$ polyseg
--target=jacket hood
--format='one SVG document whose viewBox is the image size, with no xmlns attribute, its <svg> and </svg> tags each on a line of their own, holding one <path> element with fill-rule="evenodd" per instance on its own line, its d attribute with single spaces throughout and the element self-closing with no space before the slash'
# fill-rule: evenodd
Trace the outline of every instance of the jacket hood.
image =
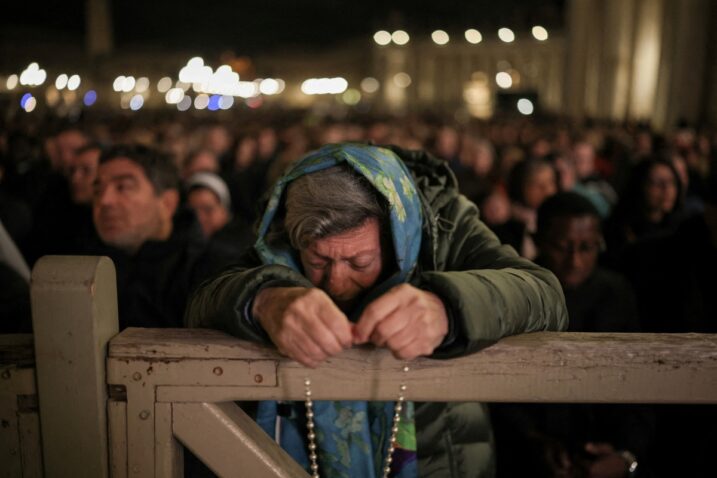
<svg viewBox="0 0 717 478">
<path fill-rule="evenodd" d="M 422 212 L 421 204 L 412 175 L 406 166 L 393 151 L 380 147 L 354 143 L 344 143 L 324 146 L 294 163 L 274 186 L 264 215 L 259 225 L 258 236 L 255 248 L 265 264 L 281 264 L 301 272 L 297 251 L 290 249 L 278 249 L 267 244 L 265 239 L 283 199 L 288 184 L 301 176 L 345 163 L 366 178 L 385 199 L 390 207 L 390 220 L 392 240 L 398 272 L 388 280 L 390 286 L 406 281 L 416 265 L 421 244 Z"/>
</svg>

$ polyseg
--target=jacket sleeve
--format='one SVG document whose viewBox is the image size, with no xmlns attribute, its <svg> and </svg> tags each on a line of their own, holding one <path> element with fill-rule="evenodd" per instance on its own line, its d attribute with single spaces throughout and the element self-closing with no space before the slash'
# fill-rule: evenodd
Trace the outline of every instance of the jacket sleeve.
<svg viewBox="0 0 717 478">
<path fill-rule="evenodd" d="M 453 337 L 442 345 L 433 355 L 437 358 L 445 358 L 470 353 L 494 342 L 503 337 L 524 332 L 547 330 L 559 331 L 567 328 L 568 318 L 564 296 L 559 281 L 551 272 L 518 255 L 510 246 L 501 245 L 497 238 L 480 219 L 476 206 L 461 195 L 440 210 L 439 220 L 443 226 L 435 247 L 435 270 L 424 270 L 418 280 L 418 286 L 436 293 L 445 303 L 451 322 Z"/>
<path fill-rule="evenodd" d="M 202 284 L 194 294 L 185 312 L 185 327 L 202 327 L 222 330 L 239 338 L 261 343 L 270 343 L 269 338 L 260 326 L 251 318 L 249 310 L 254 297 L 262 288 L 268 286 L 296 286 L 311 287 L 311 283 L 300 274 L 287 267 L 278 265 L 260 265 L 258 258 L 244 259 L 244 264 L 227 269 L 214 278 Z"/>
</svg>

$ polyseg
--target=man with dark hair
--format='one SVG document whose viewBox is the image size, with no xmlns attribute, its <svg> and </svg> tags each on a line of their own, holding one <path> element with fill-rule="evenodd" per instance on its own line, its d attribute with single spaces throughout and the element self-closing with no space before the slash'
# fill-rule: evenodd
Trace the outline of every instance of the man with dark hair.
<svg viewBox="0 0 717 478">
<path fill-rule="evenodd" d="M 512 248 L 503 246 L 478 217 L 477 207 L 458 192 L 456 180 L 446 163 L 422 152 L 349 143 L 326 146 L 296 162 L 276 183 L 260 224 L 253 256 L 204 285 L 191 302 L 186 314 L 188 325 L 220 328 L 239 337 L 275 345 L 281 353 L 312 368 L 355 344 L 371 343 L 388 349 L 398 358 L 409 360 L 419 356 L 450 357 L 467 354 L 515 332 L 565 329 L 567 317 L 559 284 L 552 273 L 518 256 Z M 338 402 L 313 401 L 311 419 L 316 422 L 316 433 L 302 433 L 307 425 L 302 403 L 278 407 L 275 402 L 261 402 L 256 420 L 315 476 L 488 477 L 494 473 L 491 430 L 482 404 L 407 403 L 394 409 L 394 403 Z M 397 424 L 394 412 L 403 414 Z"/>
<path fill-rule="evenodd" d="M 150 327 L 180 327 L 186 299 L 195 286 L 208 275 L 218 270 L 228 259 L 213 251 L 207 250 L 201 231 L 194 215 L 190 211 L 179 210 L 178 173 L 170 158 L 154 150 L 140 146 L 118 146 L 105 151 L 101 156 L 96 179 L 94 183 L 93 216 L 97 233 L 102 244 L 93 252 L 111 256 L 117 269 L 120 328 L 131 326 Z"/>
<path fill-rule="evenodd" d="M 492 407 L 498 445 L 498 470 L 501 477 L 524 476 L 544 477 L 571 476 L 627 478 L 633 476 L 640 462 L 640 476 L 649 476 L 646 463 L 653 424 L 651 415 L 644 408 L 604 405 L 496 405 Z M 632 332 L 638 330 L 637 308 L 629 283 L 621 276 L 598 266 L 598 255 L 604 247 L 599 213 L 591 201 L 579 193 L 563 192 L 546 199 L 538 209 L 536 241 L 539 251 L 537 262 L 555 273 L 564 290 L 569 318 L 568 332 Z"/>
</svg>

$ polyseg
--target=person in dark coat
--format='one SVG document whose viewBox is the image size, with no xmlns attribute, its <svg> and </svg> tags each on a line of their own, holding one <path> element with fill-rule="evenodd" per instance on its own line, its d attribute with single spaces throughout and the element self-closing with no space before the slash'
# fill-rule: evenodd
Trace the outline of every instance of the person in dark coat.
<svg viewBox="0 0 717 478">
<path fill-rule="evenodd" d="M 187 298 L 199 283 L 234 259 L 208 247 L 193 212 L 179 208 L 179 180 L 177 171 L 170 158 L 146 147 L 120 145 L 105 151 L 100 158 L 93 196 L 93 219 L 100 242 L 87 251 L 99 255 L 107 255 L 114 261 L 117 271 L 120 330 L 129 327 L 181 327 Z"/>
<path fill-rule="evenodd" d="M 649 476 L 649 454 L 654 432 L 654 418 L 646 407 L 618 405 L 573 404 L 567 405 L 536 405 L 511 404 L 492 406 L 497 438 L 499 476 L 570 477 L 603 477 L 626 478 L 634 476 L 639 466 L 640 477 Z M 637 307 L 629 284 L 621 275 L 598 266 L 598 256 L 604 245 L 598 211 L 588 199 L 578 193 L 564 192 L 548 198 L 538 209 L 536 241 L 539 251 L 538 262 L 556 274 L 564 290 L 569 317 L 568 332 L 634 332 L 638 330 Z"/>
<path fill-rule="evenodd" d="M 354 344 L 369 343 L 389 349 L 397 358 L 408 359 L 426 355 L 446 358 L 467 354 L 510 334 L 540 330 L 558 330 L 566 327 L 566 312 L 559 284 L 552 273 L 518 256 L 512 248 L 503 245 L 479 218 L 476 206 L 458 193 L 456 180 L 446 163 L 422 152 L 349 143 L 326 146 L 296 162 L 275 185 L 260 226 L 253 255 L 204 284 L 191 301 L 186 314 L 188 326 L 216 327 L 242 338 L 275 345 L 282 354 L 313 367 Z M 403 407 L 390 477 L 491 477 L 494 472 L 492 431 L 481 403 L 422 403 Z M 385 439 L 390 435 L 394 403 L 315 401 L 320 476 L 382 476 Z M 273 435 L 279 423 L 281 443 L 300 464 L 309 468 L 300 404 L 292 404 L 288 416 L 273 402 L 261 402 L 257 422 Z M 365 417 L 354 424 L 330 419 L 333 415 Z M 338 461 L 334 450 L 346 450 Z"/>
</svg>

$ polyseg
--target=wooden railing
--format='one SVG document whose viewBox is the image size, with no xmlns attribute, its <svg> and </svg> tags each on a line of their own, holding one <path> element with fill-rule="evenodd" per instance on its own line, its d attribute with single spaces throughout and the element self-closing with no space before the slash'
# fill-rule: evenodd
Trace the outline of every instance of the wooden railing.
<svg viewBox="0 0 717 478">
<path fill-rule="evenodd" d="M 308 369 L 277 354 L 274 350 L 247 343 L 217 331 L 176 329 L 127 329 L 116 336 L 117 320 L 113 266 L 106 258 L 46 258 L 35 268 L 33 279 L 33 309 L 45 476 L 111 476 L 115 477 L 182 476 L 182 454 L 185 446 L 220 476 L 304 477 L 308 475 L 233 402 L 240 400 L 274 399 L 303 400 L 305 378 L 311 378 L 314 399 L 394 400 L 399 380 L 406 378 L 408 400 L 426 401 L 670 403 L 717 403 L 717 336 L 696 334 L 612 334 L 534 333 L 507 338 L 472 355 L 447 361 L 424 359 L 414 360 L 405 378 L 400 363 L 384 350 L 356 348 L 331 359 L 316 369 Z"/>
</svg>

